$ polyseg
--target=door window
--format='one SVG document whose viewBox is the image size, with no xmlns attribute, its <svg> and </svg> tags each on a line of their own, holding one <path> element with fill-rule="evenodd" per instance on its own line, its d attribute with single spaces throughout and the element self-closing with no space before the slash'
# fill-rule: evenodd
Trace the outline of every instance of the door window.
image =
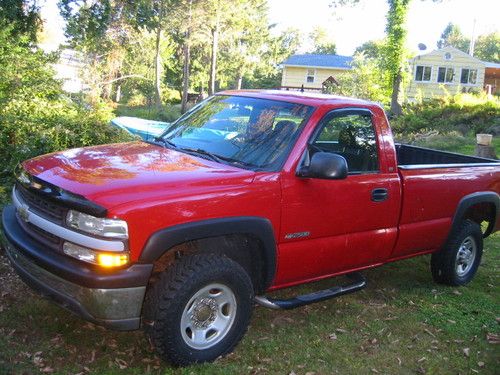
<svg viewBox="0 0 500 375">
<path fill-rule="evenodd" d="M 325 120 L 324 124 L 312 144 L 312 152 L 317 151 L 330 152 L 338 154 L 344 157 L 347 161 L 349 173 L 373 173 L 379 171 L 379 163 L 377 150 L 376 133 L 369 113 L 355 113 L 349 112 L 341 114 L 333 114 Z"/>
</svg>

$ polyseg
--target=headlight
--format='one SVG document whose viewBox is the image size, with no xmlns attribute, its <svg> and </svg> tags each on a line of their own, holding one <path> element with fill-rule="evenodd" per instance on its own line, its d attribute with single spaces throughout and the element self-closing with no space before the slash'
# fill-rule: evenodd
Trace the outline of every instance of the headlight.
<svg viewBox="0 0 500 375">
<path fill-rule="evenodd" d="M 117 267 L 125 265 L 129 262 L 129 254 L 125 252 L 119 253 L 108 253 L 97 251 L 74 244 L 70 242 L 64 242 L 63 247 L 63 251 L 65 254 L 77 259 L 85 262 L 95 264 L 107 268 Z"/>
<path fill-rule="evenodd" d="M 19 167 L 17 169 L 16 167 L 15 176 L 16 178 L 21 184 L 28 185 L 31 183 L 31 180 L 28 174 L 23 168 Z"/>
<path fill-rule="evenodd" d="M 126 222 L 122 220 L 105 218 L 99 218 L 73 210 L 70 210 L 67 215 L 66 222 L 69 227 L 92 234 L 104 237 L 112 238 L 127 239 L 128 237 L 128 227 Z"/>
</svg>

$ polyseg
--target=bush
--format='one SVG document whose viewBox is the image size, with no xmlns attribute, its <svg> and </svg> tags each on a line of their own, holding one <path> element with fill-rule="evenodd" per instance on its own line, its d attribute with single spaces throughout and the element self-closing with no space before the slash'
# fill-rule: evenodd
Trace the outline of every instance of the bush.
<svg viewBox="0 0 500 375">
<path fill-rule="evenodd" d="M 128 116 L 141 118 L 151 120 L 168 122 L 172 122 L 181 116 L 180 105 L 163 105 L 160 110 L 154 106 L 131 106 L 119 105 L 114 112 L 118 116 Z"/>
<path fill-rule="evenodd" d="M 500 125 L 500 101 L 496 98 L 490 98 L 485 95 L 461 94 L 456 94 L 415 103 L 404 104 L 403 115 L 397 118 L 392 121 L 392 128 L 397 138 L 412 141 L 420 135 L 432 132 L 436 132 L 440 135 L 448 135 L 454 132 L 461 134 L 462 136 L 475 134 L 488 131 L 496 126 Z"/>
<path fill-rule="evenodd" d="M 61 88 L 61 82 L 56 80 L 51 65 L 57 59 L 56 55 L 48 55 L 36 47 L 25 37 L 13 38 L 10 26 L 0 25 L 0 159 L 2 163 L 0 170 L 0 186 L 8 183 L 12 178 L 11 173 L 16 164 L 23 160 L 42 154 L 63 149 L 115 142 L 129 139 L 125 133 L 108 125 L 113 113 L 108 107 L 101 103 L 90 105 L 82 101 L 76 102 L 65 96 Z"/>
<path fill-rule="evenodd" d="M 380 103 L 384 105 L 389 105 L 390 101 L 390 91 L 387 86 L 387 74 L 381 67 L 380 61 L 376 59 L 366 57 L 362 54 L 355 54 L 352 64 L 352 70 L 346 73 L 342 73 L 335 76 L 337 84 L 334 83 L 327 86 L 326 93 L 335 94 L 369 100 Z"/>
</svg>

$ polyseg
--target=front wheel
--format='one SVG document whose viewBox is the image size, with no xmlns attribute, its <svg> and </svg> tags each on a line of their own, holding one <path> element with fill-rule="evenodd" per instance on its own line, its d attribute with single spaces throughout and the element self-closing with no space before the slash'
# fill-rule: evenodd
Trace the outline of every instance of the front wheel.
<svg viewBox="0 0 500 375">
<path fill-rule="evenodd" d="M 224 256 L 209 254 L 198 254 L 182 258 L 163 273 L 148 293 L 145 309 L 145 324 L 147 333 L 161 356 L 175 365 L 185 366 L 190 364 L 211 361 L 233 350 L 246 331 L 252 313 L 253 288 L 249 277 L 240 265 Z"/>
<path fill-rule="evenodd" d="M 483 249 L 483 235 L 480 226 L 476 223 L 470 220 L 465 220 L 457 231 L 453 233 L 445 246 L 438 252 L 433 254 L 431 258 L 431 269 L 434 280 L 439 283 L 455 286 L 464 285 L 471 281 L 476 273 L 481 260 Z"/>
</svg>

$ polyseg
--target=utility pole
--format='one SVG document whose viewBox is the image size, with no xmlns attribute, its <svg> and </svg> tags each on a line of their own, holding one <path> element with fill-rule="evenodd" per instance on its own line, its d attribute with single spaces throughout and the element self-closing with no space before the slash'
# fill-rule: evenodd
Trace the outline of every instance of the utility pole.
<svg viewBox="0 0 500 375">
<path fill-rule="evenodd" d="M 472 33 L 470 41 L 469 50 L 469 54 L 470 56 L 474 56 L 475 38 L 475 33 L 476 19 L 474 19 L 473 22 L 473 26 Z"/>
</svg>

